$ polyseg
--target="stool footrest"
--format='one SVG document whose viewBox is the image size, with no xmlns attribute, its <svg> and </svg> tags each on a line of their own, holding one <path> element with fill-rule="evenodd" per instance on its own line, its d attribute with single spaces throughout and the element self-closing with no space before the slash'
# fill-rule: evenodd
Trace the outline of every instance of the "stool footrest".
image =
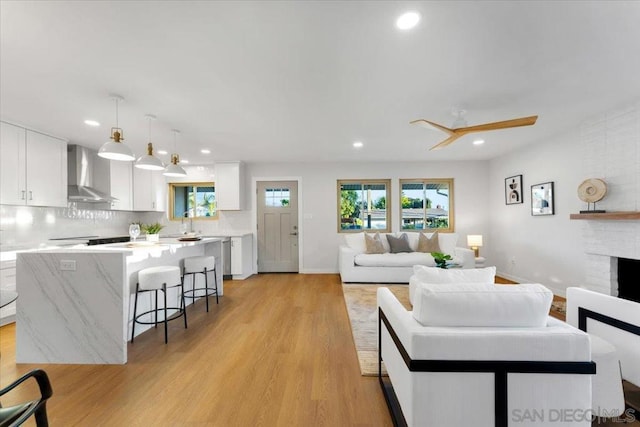
<svg viewBox="0 0 640 427">
<path fill-rule="evenodd" d="M 197 289 L 185 290 L 184 293 L 184 297 L 187 298 L 201 298 L 207 296 L 216 296 L 218 291 L 212 288 L 195 288 Z M 199 295 L 194 294 L 198 291 L 208 291 L 208 293 Z"/>
<path fill-rule="evenodd" d="M 137 320 L 144 316 L 153 313 L 163 313 L 165 309 L 161 308 L 159 309 L 146 311 L 135 316 L 134 321 L 139 324 L 151 325 L 155 325 L 164 322 L 164 318 L 158 319 L 157 322 L 149 322 Z M 171 321 L 184 316 L 184 309 L 177 307 L 167 307 L 166 310 L 174 310 L 178 311 L 173 313 L 168 317 L 167 316 L 167 321 Z"/>
</svg>

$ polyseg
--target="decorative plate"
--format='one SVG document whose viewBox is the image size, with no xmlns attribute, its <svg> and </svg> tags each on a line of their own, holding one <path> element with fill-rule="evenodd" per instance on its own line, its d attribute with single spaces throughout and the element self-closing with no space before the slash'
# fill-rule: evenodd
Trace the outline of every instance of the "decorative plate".
<svg viewBox="0 0 640 427">
<path fill-rule="evenodd" d="M 601 179 L 595 178 L 585 179 L 579 186 L 578 189 L 578 197 L 583 201 L 589 203 L 594 203 L 599 201 L 603 199 L 606 194 L 607 190 L 607 186 L 605 182 Z"/>
</svg>

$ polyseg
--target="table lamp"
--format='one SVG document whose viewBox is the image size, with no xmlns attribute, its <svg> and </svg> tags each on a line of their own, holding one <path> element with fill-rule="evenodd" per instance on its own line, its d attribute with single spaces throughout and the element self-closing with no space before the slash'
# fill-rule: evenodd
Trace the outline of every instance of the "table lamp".
<svg viewBox="0 0 640 427">
<path fill-rule="evenodd" d="M 467 243 L 470 248 L 474 251 L 476 259 L 479 255 L 479 247 L 483 247 L 483 236 L 481 235 L 468 235 L 467 238 Z"/>
</svg>

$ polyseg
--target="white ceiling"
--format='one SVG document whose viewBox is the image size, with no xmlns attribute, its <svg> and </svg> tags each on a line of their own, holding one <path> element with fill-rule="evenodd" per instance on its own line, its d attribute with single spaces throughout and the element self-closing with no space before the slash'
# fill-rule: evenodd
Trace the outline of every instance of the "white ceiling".
<svg viewBox="0 0 640 427">
<path fill-rule="evenodd" d="M 447 1 L 425 2 L 301 1 L 293 2 L 85 1 L 1 1 L 0 91 L 0 117 L 96 148 L 108 139 L 110 127 L 115 125 L 115 106 L 108 93 L 118 93 L 126 99 L 120 107 L 120 123 L 127 143 L 140 155 L 147 141 L 147 112 L 158 116 L 151 133 L 155 148 L 172 150 L 172 128 L 181 129 L 178 151 L 193 164 L 224 160 L 267 161 L 361 161 L 475 160 L 492 158 L 527 144 L 542 142 L 605 110 L 637 100 L 640 95 L 640 2 L 520 1 L 479 2 Z M 423 117 L 450 126 L 453 107 L 466 109 L 469 125 L 539 114 L 536 126 L 484 133 L 485 146 L 473 147 L 474 134 L 462 138 L 448 148 L 430 152 L 427 148 L 445 138 L 443 134 L 407 124 L 411 120 Z M 408 10 L 418 11 L 423 18 L 415 30 L 402 32 L 394 27 L 396 16 Z M 92 129 L 82 123 L 90 117 L 103 125 Z M 363 140 L 365 147 L 356 151 L 351 145 L 354 140 Z M 213 152 L 207 156 L 198 153 L 204 146 Z"/>
</svg>

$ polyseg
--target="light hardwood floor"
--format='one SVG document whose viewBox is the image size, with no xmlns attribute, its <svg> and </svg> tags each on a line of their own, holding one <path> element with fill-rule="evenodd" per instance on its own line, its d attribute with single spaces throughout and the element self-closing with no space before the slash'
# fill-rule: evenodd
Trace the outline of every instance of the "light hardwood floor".
<svg viewBox="0 0 640 427">
<path fill-rule="evenodd" d="M 164 344 L 162 328 L 145 333 L 129 346 L 129 363 L 121 366 L 53 365 L 15 364 L 15 326 L 0 327 L 0 388 L 36 366 L 45 369 L 52 382 L 54 394 L 48 406 L 51 426 L 392 426 L 391 420 L 376 377 L 361 377 L 338 275 L 267 274 L 255 276 L 247 280 L 225 282 L 225 296 L 206 313 L 203 300 L 188 310 L 189 329 L 184 330 L 181 320 L 170 325 L 168 346 Z M 25 392 L 3 398 L 4 406 L 25 398 Z M 35 393 L 35 386 L 27 391 Z"/>
</svg>

